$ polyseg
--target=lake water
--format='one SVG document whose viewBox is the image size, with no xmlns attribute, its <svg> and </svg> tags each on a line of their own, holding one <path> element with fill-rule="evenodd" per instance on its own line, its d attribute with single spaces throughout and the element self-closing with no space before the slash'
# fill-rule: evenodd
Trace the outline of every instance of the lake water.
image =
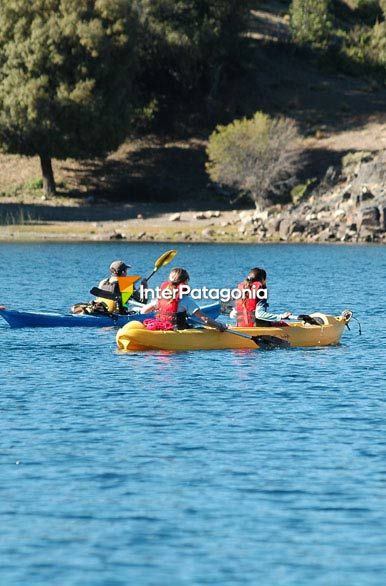
<svg viewBox="0 0 386 586">
<path fill-rule="evenodd" d="M 272 351 L 220 351 L 171 354 L 118 354 L 113 330 L 63 329 L 12 330 L 0 320 L 1 471 L 0 490 L 0 581 L 1 585 L 120 586 L 227 585 L 292 586 L 383 586 L 386 582 L 386 261 L 386 247 L 274 245 L 179 245 L 174 265 L 189 268 L 192 285 L 225 286 L 237 284 L 251 266 L 265 266 L 269 277 L 271 311 L 309 312 L 320 310 L 337 314 L 350 307 L 362 322 L 363 334 L 360 338 L 355 321 L 339 347 Z M 88 290 L 106 275 L 106 267 L 117 257 L 133 265 L 132 273 L 146 275 L 159 255 L 172 246 L 159 244 L 98 243 L 94 244 L 0 244 L 1 303 L 11 308 L 65 310 L 73 303 L 89 299 Z M 156 285 L 168 274 L 166 269 L 153 279 Z"/>
</svg>

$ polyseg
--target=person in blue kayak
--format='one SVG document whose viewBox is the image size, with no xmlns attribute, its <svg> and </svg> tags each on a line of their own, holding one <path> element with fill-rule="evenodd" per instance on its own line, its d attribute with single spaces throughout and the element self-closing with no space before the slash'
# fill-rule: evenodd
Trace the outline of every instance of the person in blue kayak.
<svg viewBox="0 0 386 586">
<path fill-rule="evenodd" d="M 125 314 L 127 313 L 127 308 L 123 306 L 121 299 L 118 279 L 122 276 L 127 276 L 127 270 L 132 267 L 121 260 L 116 260 L 111 263 L 109 268 L 111 275 L 100 282 L 98 288 L 109 293 L 116 295 L 117 299 L 113 300 L 105 298 L 102 295 L 96 299 L 96 303 L 103 303 L 107 308 L 107 312 Z M 138 290 L 134 288 L 134 292 L 131 298 L 135 301 L 142 303 L 144 302 Z M 146 279 L 141 280 L 142 291 L 146 291 L 147 287 L 147 283 Z"/>
<path fill-rule="evenodd" d="M 221 332 L 226 330 L 226 326 L 205 315 L 191 296 L 185 292 L 190 278 L 188 272 L 183 268 L 173 268 L 170 273 L 168 280 L 163 283 L 160 288 L 160 296 L 143 307 L 140 313 L 145 314 L 156 310 L 156 318 L 151 320 L 146 320 L 144 323 L 148 329 L 161 330 L 186 329 L 188 326 L 187 317 L 193 317 L 197 322 L 214 328 Z"/>
<path fill-rule="evenodd" d="M 277 314 L 268 312 L 268 301 L 267 274 L 265 270 L 257 267 L 250 270 L 246 278 L 238 286 L 238 290 L 244 295 L 236 300 L 235 306 L 230 315 L 231 318 L 236 318 L 237 326 L 242 327 L 284 327 L 289 325 L 284 320 L 291 318 L 291 312 L 285 312 L 281 314 Z"/>
</svg>

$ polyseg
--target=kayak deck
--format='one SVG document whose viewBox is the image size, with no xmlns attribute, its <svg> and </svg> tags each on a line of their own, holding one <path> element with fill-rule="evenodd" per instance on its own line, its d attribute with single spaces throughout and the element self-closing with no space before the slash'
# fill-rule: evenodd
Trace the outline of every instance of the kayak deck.
<svg viewBox="0 0 386 586">
<path fill-rule="evenodd" d="M 110 327 L 115 325 L 122 326 L 128 322 L 128 316 L 117 316 L 117 319 L 107 316 L 77 315 L 67 315 L 58 313 L 40 312 L 9 310 L 0 310 L 0 316 L 7 322 L 11 328 L 34 328 L 71 327 Z"/>
<path fill-rule="evenodd" d="M 134 321 L 121 328 L 117 333 L 116 339 L 119 350 L 126 351 L 165 350 L 172 351 L 222 349 L 257 349 L 264 346 L 259 346 L 252 340 L 237 336 L 229 332 L 222 332 L 206 327 L 193 329 L 173 331 L 148 331 L 143 324 Z M 335 345 L 339 344 L 347 320 L 341 316 L 325 316 L 325 323 L 321 325 L 309 325 L 302 322 L 296 322 L 286 327 L 260 327 L 248 328 L 232 327 L 233 331 L 253 336 L 260 336 L 275 337 L 288 342 L 289 347 L 314 347 Z"/>
<path fill-rule="evenodd" d="M 140 321 L 154 317 L 154 313 L 144 314 L 116 315 L 112 317 L 108 315 L 61 314 L 52 312 L 21 311 L 2 308 L 0 310 L 0 316 L 8 323 L 11 328 L 34 328 L 71 327 L 121 327 L 133 320 Z M 219 303 L 214 303 L 200 308 L 205 314 L 214 319 L 218 317 L 221 307 Z"/>
</svg>

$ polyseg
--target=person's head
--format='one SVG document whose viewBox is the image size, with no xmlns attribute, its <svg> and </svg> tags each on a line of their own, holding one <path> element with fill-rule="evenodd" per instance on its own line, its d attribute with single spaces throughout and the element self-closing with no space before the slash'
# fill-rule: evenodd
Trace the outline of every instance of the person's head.
<svg viewBox="0 0 386 586">
<path fill-rule="evenodd" d="M 261 283 L 263 285 L 265 285 L 267 276 L 267 274 L 265 270 L 261 268 L 255 267 L 250 270 L 246 278 L 247 283 L 251 284 L 252 283 L 257 281 Z"/>
<path fill-rule="evenodd" d="M 121 276 L 126 274 L 127 273 L 127 269 L 131 267 L 125 263 L 125 262 L 121 260 L 117 260 L 112 262 L 109 268 L 112 275 L 117 276 Z"/>
<path fill-rule="evenodd" d="M 181 268 L 173 268 L 170 273 L 169 276 L 169 280 L 172 285 L 176 286 L 187 282 L 190 278 L 188 273 L 185 269 Z"/>
</svg>

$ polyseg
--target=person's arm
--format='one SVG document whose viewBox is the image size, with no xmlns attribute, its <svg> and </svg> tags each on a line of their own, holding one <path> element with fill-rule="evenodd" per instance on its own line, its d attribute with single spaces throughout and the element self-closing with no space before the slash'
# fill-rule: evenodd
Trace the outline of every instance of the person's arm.
<svg viewBox="0 0 386 586">
<path fill-rule="evenodd" d="M 142 279 L 140 286 L 140 289 L 138 290 L 134 288 L 134 291 L 131 298 L 135 301 L 142 303 L 146 303 L 146 292 L 148 288 L 148 283 L 146 279 Z M 142 291 L 143 295 L 140 295 Z"/>
<path fill-rule="evenodd" d="M 223 324 L 214 320 L 211 318 L 207 316 L 198 308 L 192 314 L 194 318 L 199 320 L 205 325 L 214 328 L 219 331 L 222 332 L 226 331 L 227 327 Z"/>
<path fill-rule="evenodd" d="M 150 312 L 155 310 L 157 305 L 157 301 L 155 300 L 151 302 L 142 307 L 140 311 L 141 314 L 146 314 Z"/>
<path fill-rule="evenodd" d="M 255 312 L 255 318 L 257 319 L 269 321 L 281 321 L 285 319 L 287 319 L 291 316 L 291 312 L 285 312 L 281 314 L 276 314 L 265 311 L 265 309 L 263 305 L 257 304 Z"/>
<path fill-rule="evenodd" d="M 179 304 L 178 311 L 186 311 L 187 315 L 192 317 L 194 321 L 200 322 L 204 325 L 212 327 L 220 331 L 225 331 L 226 327 L 225 325 L 212 319 L 208 317 L 201 311 L 199 306 L 193 298 L 189 295 L 185 295 Z"/>
<path fill-rule="evenodd" d="M 230 319 L 237 319 L 238 313 L 236 309 L 237 308 L 233 308 L 230 313 L 229 315 Z"/>
<path fill-rule="evenodd" d="M 134 300 L 135 301 L 140 303 L 142 302 L 143 304 L 143 300 L 141 299 L 140 292 L 138 290 L 134 289 L 133 293 L 130 299 Z"/>
</svg>

